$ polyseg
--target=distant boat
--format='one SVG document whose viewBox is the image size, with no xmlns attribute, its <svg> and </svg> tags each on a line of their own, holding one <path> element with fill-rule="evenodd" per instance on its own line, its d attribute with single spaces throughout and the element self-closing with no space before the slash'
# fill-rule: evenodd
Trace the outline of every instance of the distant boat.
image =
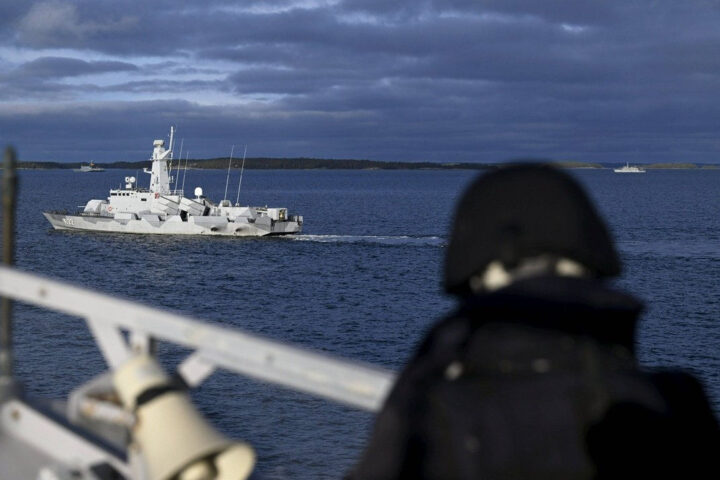
<svg viewBox="0 0 720 480">
<path fill-rule="evenodd" d="M 614 171 L 616 173 L 645 173 L 646 171 L 645 169 L 635 166 L 629 166 L 629 162 L 625 164 L 627 165 L 619 168 L 615 168 Z"/>
<path fill-rule="evenodd" d="M 89 165 L 81 165 L 79 169 L 74 169 L 74 171 L 79 172 L 87 173 L 94 172 L 104 172 L 105 170 L 104 168 L 98 167 L 92 162 L 91 161 Z"/>
</svg>

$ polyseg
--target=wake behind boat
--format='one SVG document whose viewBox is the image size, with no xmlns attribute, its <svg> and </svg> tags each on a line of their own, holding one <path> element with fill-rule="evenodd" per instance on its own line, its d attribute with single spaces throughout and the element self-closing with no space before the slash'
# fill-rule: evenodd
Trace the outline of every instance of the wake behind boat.
<svg viewBox="0 0 720 480">
<path fill-rule="evenodd" d="M 626 163 L 626 166 L 615 168 L 614 171 L 616 173 L 644 173 L 647 171 L 646 170 L 640 167 L 634 166 L 630 166 L 629 163 Z"/>
<path fill-rule="evenodd" d="M 138 187 L 136 177 L 125 177 L 125 189 L 111 189 L 107 200 L 95 199 L 89 200 L 82 211 L 75 214 L 54 211 L 42 213 L 55 229 L 147 234 L 210 235 L 233 236 L 261 236 L 299 233 L 302 229 L 302 216 L 289 216 L 286 208 L 256 207 L 233 205 L 226 198 L 217 205 L 205 197 L 201 187 L 194 188 L 195 198 L 186 198 L 182 189 L 171 189 L 168 163 L 172 158 L 174 130 L 171 126 L 169 148 L 165 149 L 165 140 L 155 140 L 152 158 L 152 168 L 143 170 L 151 175 L 149 189 Z"/>
</svg>

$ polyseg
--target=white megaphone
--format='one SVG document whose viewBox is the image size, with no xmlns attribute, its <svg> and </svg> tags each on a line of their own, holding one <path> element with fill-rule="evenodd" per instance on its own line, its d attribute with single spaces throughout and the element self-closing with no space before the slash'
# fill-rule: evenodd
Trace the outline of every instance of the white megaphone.
<svg viewBox="0 0 720 480">
<path fill-rule="evenodd" d="M 154 358 L 145 353 L 132 358 L 119 367 L 114 373 L 113 382 L 125 409 L 135 412 L 136 422 L 131 432 L 132 440 L 140 451 L 148 478 L 152 480 L 167 480 L 171 479 L 186 480 L 243 480 L 249 477 L 255 465 L 255 452 L 248 444 L 233 442 L 219 433 L 199 414 L 190 401 L 187 394 L 176 387 Z"/>
</svg>

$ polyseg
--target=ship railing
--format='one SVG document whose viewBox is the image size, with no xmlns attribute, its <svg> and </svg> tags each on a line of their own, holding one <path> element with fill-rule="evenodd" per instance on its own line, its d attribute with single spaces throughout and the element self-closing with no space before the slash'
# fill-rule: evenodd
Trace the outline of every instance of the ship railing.
<svg viewBox="0 0 720 480">
<path fill-rule="evenodd" d="M 232 328 L 214 325 L 189 317 L 53 280 L 0 265 L 0 293 L 4 305 L 17 301 L 84 319 L 111 371 L 118 369 L 135 355 L 154 354 L 156 340 L 173 343 L 193 350 L 176 368 L 176 375 L 190 388 L 197 387 L 218 368 L 318 396 L 364 410 L 378 411 L 394 381 L 394 374 L 382 369 L 292 346 Z M 112 372 L 107 372 L 75 388 L 70 394 L 63 415 L 67 420 L 54 420 L 49 410 L 38 407 L 37 400 L 25 399 L 20 385 L 12 378 L 11 346 L 4 340 L 0 353 L 0 376 L 0 444 L 25 445 L 22 457 L 44 471 L 54 464 L 60 472 L 90 471 L 94 466 L 109 465 L 124 478 L 148 479 L 145 454 L 127 447 L 129 432 L 134 432 L 138 419 L 114 400 Z M 12 461 L 12 455 L 0 450 L 0 465 Z M 9 338 L 9 323 L 3 322 L 3 339 Z M 90 475 L 77 478 L 97 478 Z"/>
<path fill-rule="evenodd" d="M 368 411 L 378 410 L 394 381 L 394 374 L 383 369 L 286 344 L 237 329 L 215 325 L 183 315 L 140 304 L 0 265 L 0 296 L 85 319 L 109 367 L 115 369 L 139 352 L 152 353 L 153 340 L 167 341 L 194 350 L 178 367 L 178 372 L 188 386 L 196 387 L 218 368 L 312 394 Z"/>
</svg>

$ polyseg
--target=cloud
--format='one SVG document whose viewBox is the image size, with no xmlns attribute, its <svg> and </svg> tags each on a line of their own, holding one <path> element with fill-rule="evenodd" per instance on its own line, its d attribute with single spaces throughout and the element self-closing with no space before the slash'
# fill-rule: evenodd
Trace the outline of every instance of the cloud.
<svg viewBox="0 0 720 480">
<path fill-rule="evenodd" d="M 139 71 L 136 65 L 130 63 L 115 61 L 86 61 L 74 58 L 60 57 L 41 57 L 22 64 L 13 68 L 8 67 L 5 73 L 0 73 L 0 102 L 22 99 L 26 101 L 39 99 L 52 100 L 70 101 L 78 97 L 100 92 L 104 90 L 102 86 L 90 82 L 86 77 L 105 74 L 114 74 Z M 74 79 L 74 83 L 65 82 L 70 79 Z M 81 78 L 85 81 L 77 80 Z"/>
<path fill-rule="evenodd" d="M 78 11 L 77 5 L 70 3 L 52 0 L 44 2 L 35 3 L 20 21 L 18 27 L 19 38 L 21 43 L 33 46 L 43 47 L 78 46 L 101 35 L 132 31 L 137 26 L 138 18 L 130 15 L 124 15 L 114 19 L 95 20 L 82 18 Z"/>
<path fill-rule="evenodd" d="M 26 12 L 27 7 L 24 2 L 4 1 L 0 3 L 0 41 L 8 42 L 12 38 L 13 34 L 12 27 L 17 23 L 19 18 Z"/>
<path fill-rule="evenodd" d="M 17 71 L 24 76 L 33 76 L 45 78 L 58 78 L 87 75 L 111 72 L 130 71 L 138 70 L 137 66 L 131 63 L 115 61 L 86 61 L 74 58 L 52 57 L 43 57 L 23 64 Z"/>
<path fill-rule="evenodd" d="M 661 0 L 652 3 L 509 0 L 346 0 L 224 1 L 144 3 L 136 0 L 62 2 L 57 0 L 4 9 L 11 20 L 0 19 L 0 104 L 6 113 L 30 102 L 41 102 L 48 116 L 23 113 L 30 133 L 33 124 L 55 116 L 53 101 L 80 129 L 88 111 L 100 116 L 109 111 L 131 123 L 112 130 L 129 136 L 137 123 L 151 130 L 176 118 L 219 142 L 239 126 L 253 135 L 262 154 L 414 159 L 497 160 L 521 156 L 614 160 L 644 155 L 670 160 L 686 149 L 696 158 L 715 159 L 715 124 L 720 104 L 715 98 L 720 76 L 718 10 L 714 3 Z M 173 100 L 163 105 L 162 122 L 146 118 L 157 99 Z M 17 127 L 16 135 L 32 135 Z M 234 127 L 224 128 L 218 118 Z"/>
</svg>

